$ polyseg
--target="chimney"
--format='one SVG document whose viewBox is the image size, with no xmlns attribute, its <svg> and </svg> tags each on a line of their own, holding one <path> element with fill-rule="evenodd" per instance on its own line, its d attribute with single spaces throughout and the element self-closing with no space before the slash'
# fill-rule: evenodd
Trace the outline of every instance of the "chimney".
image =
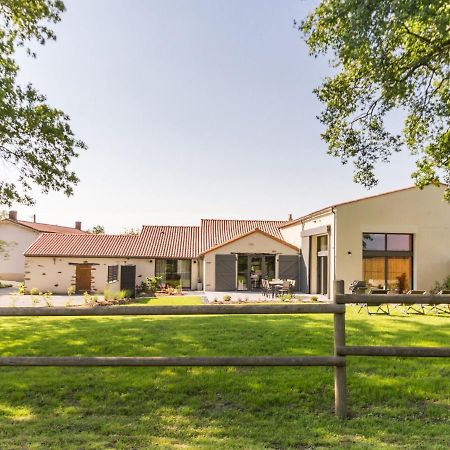
<svg viewBox="0 0 450 450">
<path fill-rule="evenodd" d="M 9 211 L 9 219 L 15 221 L 17 221 L 17 211 L 11 211 L 13 210 Z"/>
<path fill-rule="evenodd" d="M 75 224 L 75 229 L 80 230 L 81 230 L 81 221 L 76 221 Z"/>
<path fill-rule="evenodd" d="M 291 221 L 293 221 L 293 217 L 292 214 L 289 214 L 288 219 L 289 223 Z"/>
</svg>

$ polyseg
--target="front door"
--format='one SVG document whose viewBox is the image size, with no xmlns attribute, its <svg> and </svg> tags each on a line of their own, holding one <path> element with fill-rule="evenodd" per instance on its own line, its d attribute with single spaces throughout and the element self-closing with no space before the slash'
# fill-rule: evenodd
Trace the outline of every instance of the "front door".
<svg viewBox="0 0 450 450">
<path fill-rule="evenodd" d="M 77 264 L 76 267 L 76 291 L 81 292 L 91 292 L 91 265 L 85 264 Z"/>
<path fill-rule="evenodd" d="M 136 265 L 125 265 L 121 266 L 121 270 L 120 289 L 128 291 L 129 295 L 134 298 L 135 297 L 136 277 Z"/>
</svg>

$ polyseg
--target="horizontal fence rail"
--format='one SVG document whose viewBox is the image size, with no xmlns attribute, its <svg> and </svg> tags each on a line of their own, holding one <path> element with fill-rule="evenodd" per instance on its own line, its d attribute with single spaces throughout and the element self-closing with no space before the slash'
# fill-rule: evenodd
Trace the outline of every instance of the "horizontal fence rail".
<svg viewBox="0 0 450 450">
<path fill-rule="evenodd" d="M 227 357 L 57 357 L 38 356 L 34 357 L 0 357 L 0 366 L 116 366 L 153 366 L 157 367 L 168 366 L 341 366 L 345 365 L 345 358 L 331 356 L 327 357 L 319 356 L 292 356 L 285 357 L 263 356 Z"/>
<path fill-rule="evenodd" d="M 16 317 L 17 316 L 101 316 L 144 315 L 154 316 L 161 315 L 219 315 L 224 314 L 228 315 L 243 314 L 315 314 L 345 314 L 345 305 L 325 304 L 297 304 L 275 305 L 206 305 L 184 306 L 108 306 L 82 307 L 0 307 L 0 316 Z"/>
<path fill-rule="evenodd" d="M 337 354 L 341 356 L 387 356 L 410 357 L 450 357 L 450 347 L 410 347 L 388 346 L 337 346 Z"/>
<path fill-rule="evenodd" d="M 444 294 L 427 295 L 415 294 L 336 294 L 336 304 L 345 304 L 364 303 L 368 305 L 391 304 L 404 304 L 408 305 L 421 304 L 437 305 L 442 304 L 450 304 L 450 295 Z"/>
<path fill-rule="evenodd" d="M 344 294 L 344 281 L 334 281 L 333 303 L 266 305 L 222 305 L 168 306 L 124 306 L 48 307 L 0 307 L 0 317 L 36 317 L 57 316 L 61 317 L 118 316 L 160 316 L 219 315 L 310 314 L 334 314 L 334 356 L 223 356 L 213 357 L 201 356 L 197 357 L 187 356 L 162 357 L 116 356 L 106 357 L 58 356 L 0 356 L 0 366 L 53 366 L 76 367 L 106 367 L 123 366 L 146 367 L 181 366 L 215 366 L 219 367 L 234 366 L 262 367 L 279 366 L 332 366 L 334 371 L 335 413 L 340 418 L 347 418 L 347 397 L 346 356 L 443 357 L 450 357 L 450 348 L 382 346 L 347 346 L 345 340 L 345 305 L 359 303 L 370 305 L 391 304 L 412 305 L 416 304 L 433 305 L 450 305 L 450 295 L 436 295 L 364 294 Z"/>
</svg>

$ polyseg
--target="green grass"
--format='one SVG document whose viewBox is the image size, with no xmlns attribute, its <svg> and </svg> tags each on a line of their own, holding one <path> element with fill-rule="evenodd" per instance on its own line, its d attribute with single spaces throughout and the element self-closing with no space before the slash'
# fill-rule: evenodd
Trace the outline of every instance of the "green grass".
<svg viewBox="0 0 450 450">
<path fill-rule="evenodd" d="M 450 367 L 448 359 L 349 358 L 348 377 L 351 420 L 339 421 L 333 414 L 333 376 L 330 368 L 0 368 L 0 449 L 133 449 L 156 448 L 272 449 L 340 448 L 448 449 L 450 445 Z M 137 355 L 326 355 L 332 353 L 332 317 L 315 315 L 277 316 L 179 316 L 78 318 L 5 318 L 0 320 L 2 356 L 21 355 Z M 367 316 L 350 309 L 347 315 L 347 336 L 349 344 L 449 346 L 450 336 L 450 317 L 438 316 Z"/>
<path fill-rule="evenodd" d="M 149 298 L 144 298 L 136 299 L 129 305 L 151 305 L 155 306 L 178 305 L 198 305 L 202 304 L 200 297 L 196 296 L 167 296 L 163 297 Z"/>
</svg>

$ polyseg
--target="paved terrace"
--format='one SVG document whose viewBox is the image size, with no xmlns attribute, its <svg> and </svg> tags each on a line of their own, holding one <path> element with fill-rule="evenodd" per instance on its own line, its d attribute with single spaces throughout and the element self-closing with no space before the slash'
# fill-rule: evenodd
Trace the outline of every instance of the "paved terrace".
<svg viewBox="0 0 450 450">
<path fill-rule="evenodd" d="M 263 296 L 261 292 L 247 291 L 223 292 L 184 291 L 185 296 L 201 296 L 203 303 L 214 303 L 216 301 L 220 302 L 224 300 L 224 296 L 231 296 L 230 303 L 246 302 L 253 303 L 273 301 L 281 301 L 276 298 L 268 298 Z M 0 307 L 42 306 L 46 306 L 46 302 L 42 296 L 38 295 L 17 295 L 17 283 L 13 283 L 14 287 L 0 289 Z M 85 301 L 82 295 L 61 295 L 53 294 L 49 300 L 52 306 L 77 306 L 84 305 Z M 292 301 L 309 300 L 313 297 L 318 297 L 318 301 L 323 302 L 327 302 L 331 301 L 326 296 L 320 295 L 303 294 L 297 293 Z M 103 300 L 103 295 L 98 295 L 98 300 Z"/>
</svg>

